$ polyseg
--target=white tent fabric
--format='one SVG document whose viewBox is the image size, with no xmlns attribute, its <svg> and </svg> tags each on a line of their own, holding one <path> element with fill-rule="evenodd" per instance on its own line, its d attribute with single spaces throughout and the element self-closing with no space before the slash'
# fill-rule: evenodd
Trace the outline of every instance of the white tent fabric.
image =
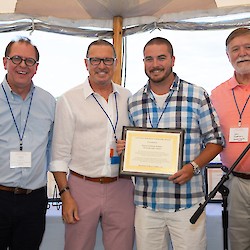
<svg viewBox="0 0 250 250">
<path fill-rule="evenodd" d="M 123 34 L 124 36 L 157 28 L 162 29 L 196 30 L 205 29 L 230 28 L 238 26 L 248 26 L 250 13 L 250 0 L 152 0 L 55 0 L 0 0 L 0 32 L 7 32 L 21 30 L 38 30 L 64 34 L 75 35 L 90 37 L 112 37 L 113 23 L 113 18 L 117 16 L 121 16 L 123 20 Z M 187 22 L 187 19 L 205 17 L 231 16 L 240 13 L 247 13 L 244 17 L 239 19 L 229 18 L 219 19 L 215 22 L 195 22 L 194 20 Z"/>
</svg>

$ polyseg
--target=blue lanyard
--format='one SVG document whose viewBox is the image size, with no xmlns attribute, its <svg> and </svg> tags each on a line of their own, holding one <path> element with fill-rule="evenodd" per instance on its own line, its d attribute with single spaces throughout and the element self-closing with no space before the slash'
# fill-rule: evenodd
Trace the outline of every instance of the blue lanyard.
<svg viewBox="0 0 250 250">
<path fill-rule="evenodd" d="M 165 102 L 166 103 L 164 109 L 161 114 L 157 122 L 157 124 L 155 128 L 158 128 L 160 121 L 163 115 L 164 114 L 167 107 L 173 94 L 173 91 L 171 91 L 171 92 L 167 98 Z M 149 118 L 150 123 L 152 128 L 154 128 L 150 115 L 150 113 L 148 105 L 147 106 L 147 110 Z M 155 104 L 156 102 L 155 97 L 153 95 L 154 100 Z M 152 93 L 150 94 L 154 95 Z"/>
<path fill-rule="evenodd" d="M 32 90 L 30 102 L 28 110 L 27 117 L 25 123 L 25 124 L 22 135 L 21 135 L 16 122 L 12 109 L 10 105 L 10 103 L 8 99 L 8 97 L 3 85 L 2 84 L 2 88 L 4 92 L 7 102 L 9 106 L 10 111 L 15 125 L 19 138 L 20 142 L 20 151 L 22 151 L 23 147 L 22 141 L 23 139 L 26 128 L 27 123 L 30 112 L 33 96 L 34 91 Z"/>
<path fill-rule="evenodd" d="M 103 111 L 107 117 L 112 127 L 114 134 L 115 141 L 117 142 L 116 130 L 118 122 L 118 107 L 116 93 L 114 93 L 115 100 L 116 106 L 116 116 L 117 114 L 115 126 L 113 124 L 111 119 L 100 103 L 95 96 L 93 92 L 92 95 L 93 96 L 95 100 Z"/>
<path fill-rule="evenodd" d="M 241 127 L 242 116 L 245 109 L 250 98 L 250 94 L 248 97 L 241 112 L 240 112 L 237 101 L 236 102 L 236 97 L 234 91 L 234 89 L 232 89 L 233 97 L 234 97 L 234 101 L 236 105 L 238 111 L 239 117 L 238 126 Z"/>
</svg>

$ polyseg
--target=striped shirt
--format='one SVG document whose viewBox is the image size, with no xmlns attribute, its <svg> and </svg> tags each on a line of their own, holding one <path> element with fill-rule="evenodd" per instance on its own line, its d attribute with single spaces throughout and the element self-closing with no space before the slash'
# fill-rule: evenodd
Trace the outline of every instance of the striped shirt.
<svg viewBox="0 0 250 250">
<path fill-rule="evenodd" d="M 165 102 L 162 108 L 158 107 L 149 85 L 147 84 L 130 98 L 128 102 L 129 116 L 132 126 L 141 127 L 167 128 L 176 129 L 184 129 L 183 165 L 187 164 L 197 157 L 207 143 L 211 143 L 223 145 L 223 140 L 219 124 L 217 115 L 210 101 L 208 94 L 203 88 L 184 81 L 175 74 L 175 78 Z M 190 207 L 200 202 L 204 196 L 202 175 L 196 175 L 183 185 L 175 184 L 166 179 L 152 178 L 136 177 L 135 197 L 135 205 L 151 209 L 155 211 L 173 212 Z"/>
</svg>

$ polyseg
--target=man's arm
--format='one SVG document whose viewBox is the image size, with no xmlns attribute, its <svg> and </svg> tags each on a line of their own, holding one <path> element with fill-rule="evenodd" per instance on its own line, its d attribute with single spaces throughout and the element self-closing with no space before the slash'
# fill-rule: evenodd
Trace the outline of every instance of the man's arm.
<svg viewBox="0 0 250 250">
<path fill-rule="evenodd" d="M 203 168 L 205 166 L 220 153 L 223 149 L 223 147 L 222 146 L 218 144 L 208 143 L 204 149 L 194 160 L 195 163 L 199 165 L 200 168 Z M 185 183 L 190 180 L 193 176 L 193 167 L 191 163 L 187 163 L 189 164 L 184 165 L 181 170 L 180 170 L 173 175 L 169 177 L 169 180 L 174 182 L 172 183 L 177 183 L 181 185 Z"/>
<path fill-rule="evenodd" d="M 71 195 L 67 180 L 67 177 L 65 172 L 53 172 L 54 177 L 58 186 L 60 195 L 61 195 L 62 207 L 62 217 L 64 221 L 64 222 L 68 223 L 73 224 L 80 220 L 79 216 L 78 215 L 78 210 L 77 205 L 75 201 Z"/>
</svg>

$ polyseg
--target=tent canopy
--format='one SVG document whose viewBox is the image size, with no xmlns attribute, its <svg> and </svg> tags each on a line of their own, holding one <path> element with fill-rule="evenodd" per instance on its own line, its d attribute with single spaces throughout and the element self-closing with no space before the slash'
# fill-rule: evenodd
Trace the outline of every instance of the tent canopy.
<svg viewBox="0 0 250 250">
<path fill-rule="evenodd" d="M 99 32 L 89 34 L 83 33 L 89 36 L 98 36 L 98 34 L 104 35 L 103 31 L 112 31 L 113 27 L 113 18 L 117 16 L 122 17 L 122 24 L 125 36 L 140 31 L 155 28 L 184 29 L 206 29 L 215 27 L 207 24 L 197 27 L 192 23 L 184 23 L 182 21 L 190 18 L 223 16 L 231 14 L 244 13 L 250 13 L 250 0 L 177 0 L 81 0 L 5 0 L 1 0 L 0 5 L 0 21 L 7 21 L 9 26 L 5 26 L 5 32 L 14 27 L 17 29 L 26 29 L 25 24 L 29 23 L 29 28 L 45 29 L 47 31 L 67 34 L 67 32 L 72 34 L 84 31 L 84 28 L 89 27 L 95 28 Z M 243 18 L 241 21 L 237 20 L 237 24 L 242 25 L 248 25 L 249 17 L 247 20 Z M 225 22 L 224 20 L 222 24 L 232 26 L 236 22 Z M 19 25 L 15 24 L 18 20 Z"/>
</svg>

